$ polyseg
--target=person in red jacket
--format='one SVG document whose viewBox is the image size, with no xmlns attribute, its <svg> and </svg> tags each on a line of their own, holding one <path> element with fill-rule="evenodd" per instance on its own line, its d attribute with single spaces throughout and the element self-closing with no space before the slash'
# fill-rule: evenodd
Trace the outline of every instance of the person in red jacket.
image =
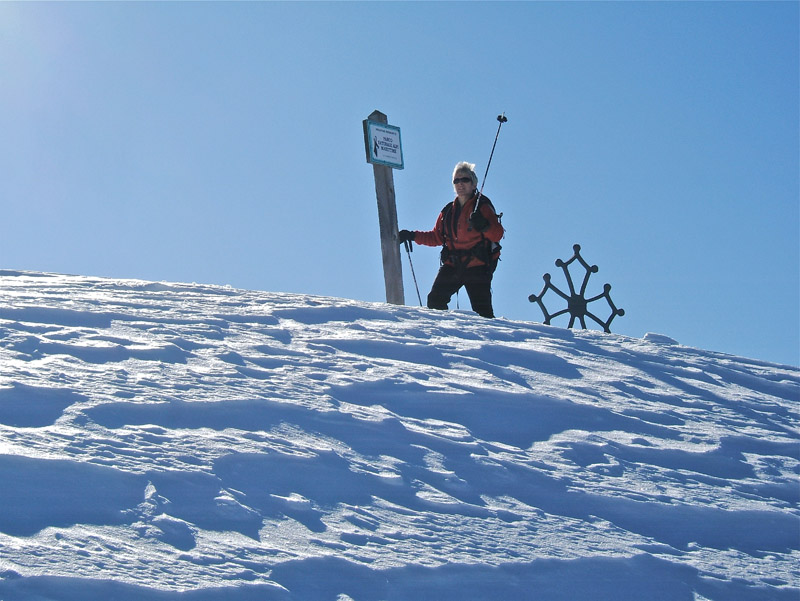
<svg viewBox="0 0 800 601">
<path fill-rule="evenodd" d="M 432 231 L 417 231 L 401 230 L 398 235 L 399 242 L 412 241 L 428 246 L 443 246 L 441 257 L 441 266 L 427 298 L 427 307 L 433 309 L 446 310 L 452 297 L 462 286 L 466 288 L 473 311 L 484 317 L 493 318 L 491 283 L 500 252 L 500 242 L 505 232 L 490 200 L 477 190 L 478 179 L 474 171 L 475 165 L 461 161 L 454 167 L 453 180 L 456 198 L 442 209 Z M 475 212 L 476 201 L 479 208 Z"/>
</svg>

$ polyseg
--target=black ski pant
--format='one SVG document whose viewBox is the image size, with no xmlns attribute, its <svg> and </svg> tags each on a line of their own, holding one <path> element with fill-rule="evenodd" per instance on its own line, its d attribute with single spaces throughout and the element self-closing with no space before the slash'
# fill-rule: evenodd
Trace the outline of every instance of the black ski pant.
<svg viewBox="0 0 800 601">
<path fill-rule="evenodd" d="M 439 270 L 427 299 L 427 308 L 442 310 L 446 310 L 453 295 L 464 285 L 470 300 L 473 311 L 484 317 L 490 318 L 494 317 L 492 302 L 491 283 L 493 274 L 485 265 L 469 268 L 458 269 L 451 264 L 443 264 Z"/>
</svg>

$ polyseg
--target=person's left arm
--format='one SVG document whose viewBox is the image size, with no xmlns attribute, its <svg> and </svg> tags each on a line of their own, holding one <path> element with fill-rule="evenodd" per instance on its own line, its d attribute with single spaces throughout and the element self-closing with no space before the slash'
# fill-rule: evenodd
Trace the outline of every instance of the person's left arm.
<svg viewBox="0 0 800 601">
<path fill-rule="evenodd" d="M 498 242 L 503 238 L 504 230 L 493 208 L 489 203 L 479 205 L 479 211 L 470 217 L 470 221 L 473 227 L 484 235 L 488 239 L 494 242 Z"/>
</svg>

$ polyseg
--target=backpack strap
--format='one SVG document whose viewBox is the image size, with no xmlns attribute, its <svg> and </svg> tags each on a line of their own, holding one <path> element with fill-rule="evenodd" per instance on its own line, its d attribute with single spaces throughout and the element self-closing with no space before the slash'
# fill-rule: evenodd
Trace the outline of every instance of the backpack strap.
<svg viewBox="0 0 800 601">
<path fill-rule="evenodd" d="M 442 229 L 441 234 L 444 242 L 443 245 L 446 249 L 448 239 L 452 240 L 455 238 L 454 231 L 454 225 L 452 220 L 453 202 L 450 202 L 445 205 L 441 211 L 442 219 Z"/>
</svg>

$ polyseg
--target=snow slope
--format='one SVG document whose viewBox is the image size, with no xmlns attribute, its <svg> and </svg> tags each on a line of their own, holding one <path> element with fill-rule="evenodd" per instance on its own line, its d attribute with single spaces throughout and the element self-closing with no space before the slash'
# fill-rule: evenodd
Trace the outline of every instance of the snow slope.
<svg viewBox="0 0 800 601">
<path fill-rule="evenodd" d="M 221 287 L 0 271 L 0 599 L 235 600 L 373 601 L 386 600 L 796 600 L 800 598 L 799 369 L 684 347 L 664 336 L 649 335 L 643 340 L 449 312 Z"/>
</svg>

